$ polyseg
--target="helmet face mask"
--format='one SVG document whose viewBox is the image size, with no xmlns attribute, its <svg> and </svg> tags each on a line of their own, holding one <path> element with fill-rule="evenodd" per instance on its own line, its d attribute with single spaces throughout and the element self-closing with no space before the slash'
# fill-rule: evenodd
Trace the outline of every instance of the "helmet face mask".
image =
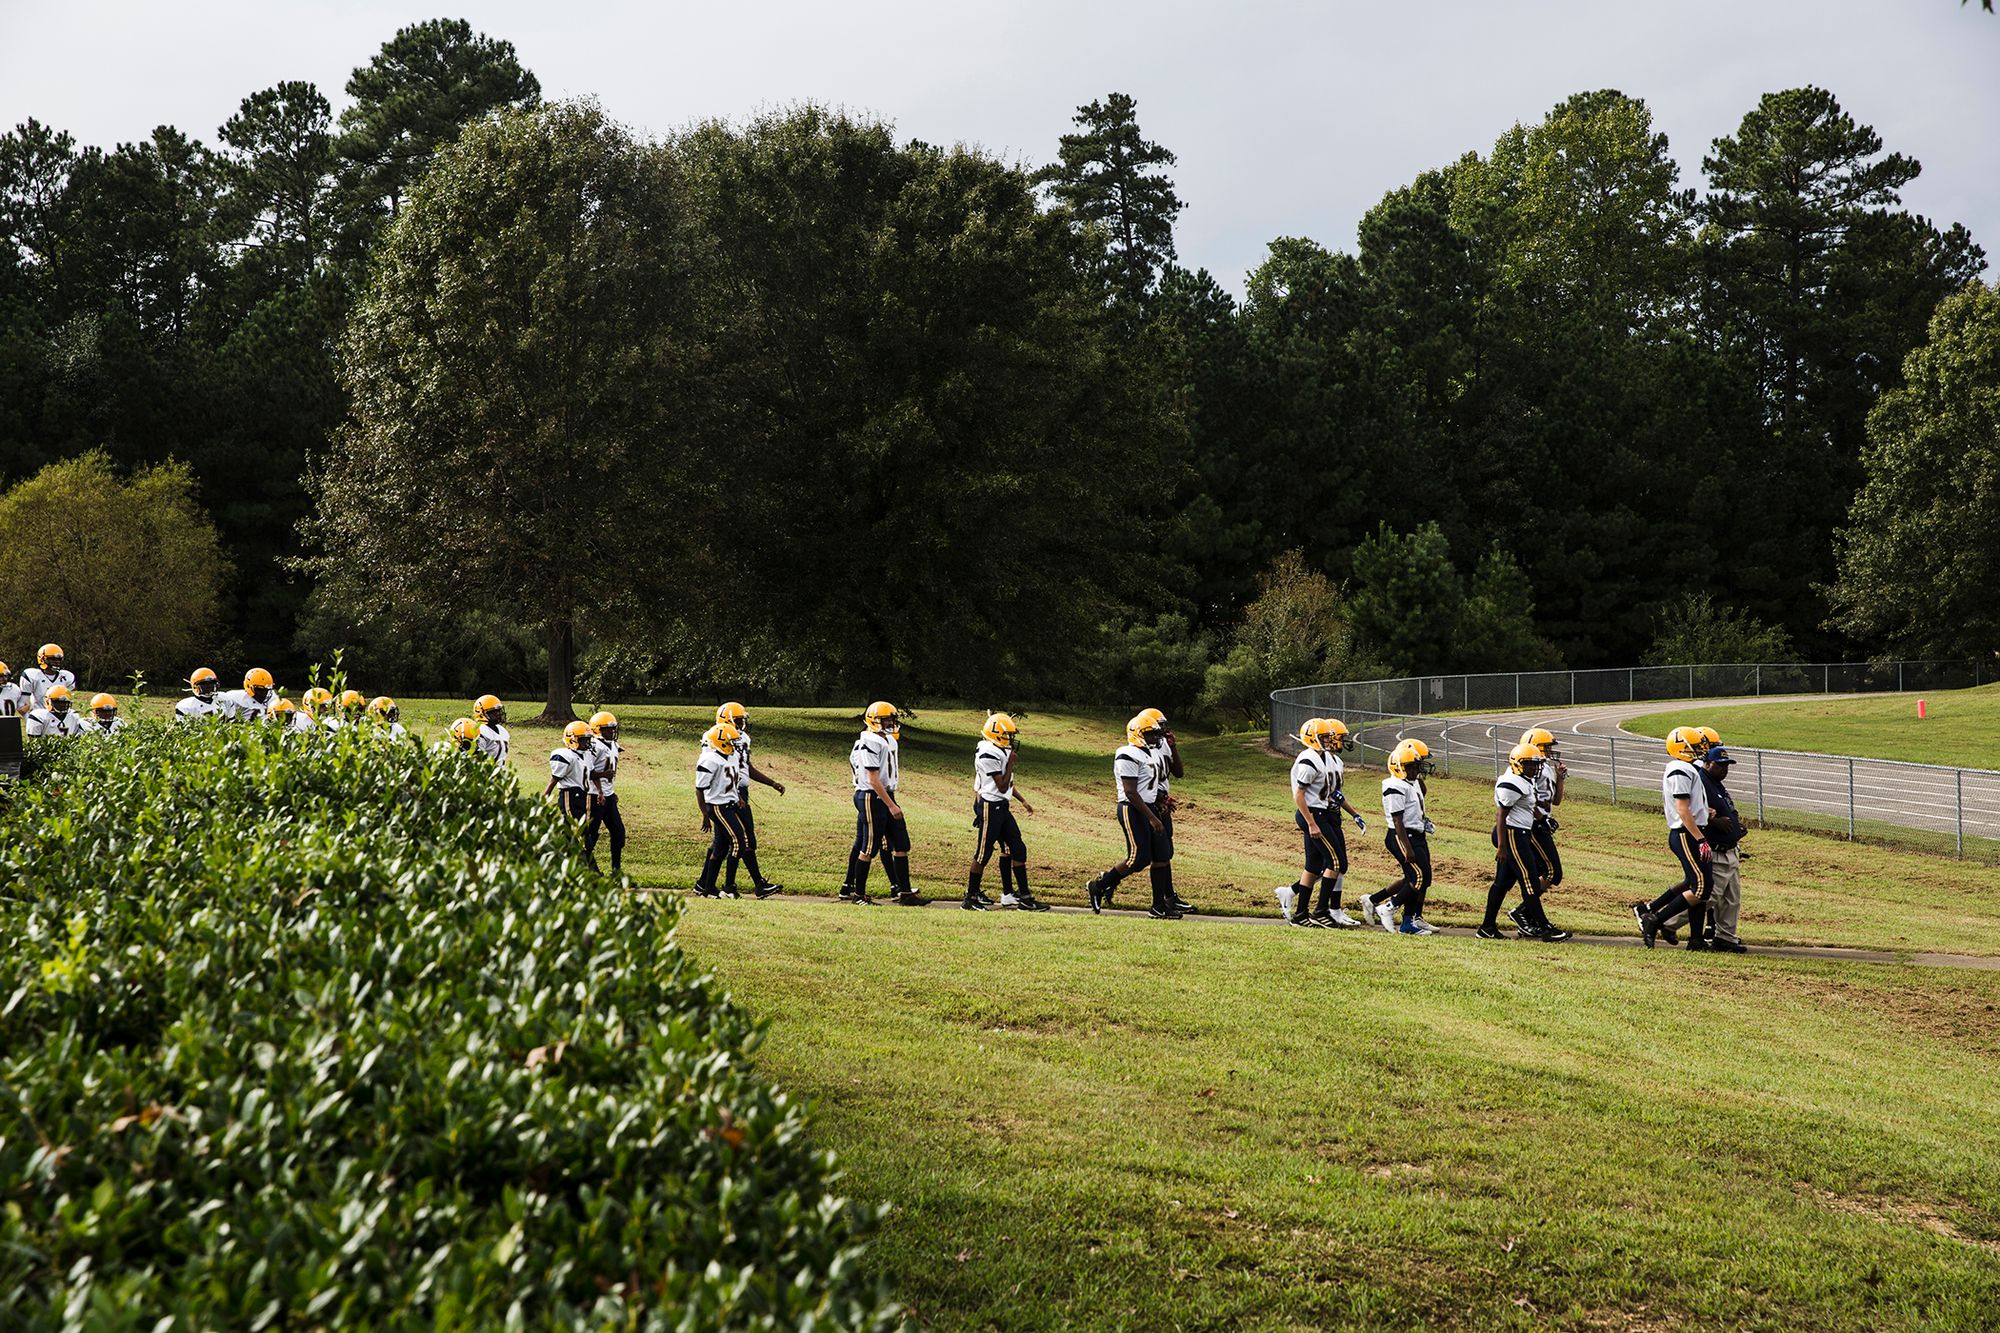
<svg viewBox="0 0 2000 1333">
<path fill-rule="evenodd" d="M 594 735 L 611 742 L 617 742 L 619 735 L 619 724 L 616 716 L 607 711 L 600 711 L 589 718 L 589 727 Z"/>
<path fill-rule="evenodd" d="M 71 701 L 68 691 L 58 687 L 49 691 L 46 701 L 48 709 L 58 718 L 67 716 L 71 709 Z"/>
<path fill-rule="evenodd" d="M 892 738 L 900 735 L 900 714 L 894 706 L 886 701 L 879 701 L 870 705 L 863 716 L 867 729 Z"/>
<path fill-rule="evenodd" d="M 565 748 L 572 750 L 580 750 L 587 744 L 591 733 L 588 723 L 579 721 L 566 724 L 562 736 L 562 743 Z"/>
<path fill-rule="evenodd" d="M 1512 773 L 1525 777 L 1532 777 L 1538 774 L 1544 761 L 1540 748 L 1526 741 L 1516 744 L 1510 753 L 1508 767 Z"/>
<path fill-rule="evenodd" d="M 478 735 L 479 726 L 472 718 L 461 718 L 454 721 L 449 729 L 450 735 L 459 750 L 468 751 L 472 749 Z"/>
<path fill-rule="evenodd" d="M 1018 728 L 1009 714 L 995 713 L 989 716 L 982 728 L 982 736 L 990 743 L 1003 750 L 1012 750 L 1016 745 L 1018 734 Z"/>
<path fill-rule="evenodd" d="M 190 687 L 193 697 L 204 702 L 213 701 L 217 692 L 219 682 L 214 672 L 206 668 L 200 668 L 190 679 Z"/>
<path fill-rule="evenodd" d="M 505 704 L 494 695 L 483 695 L 474 703 L 474 716 L 482 723 L 498 726 L 507 723 Z"/>
<path fill-rule="evenodd" d="M 42 646 L 37 652 L 37 663 L 42 670 L 51 674 L 58 673 L 63 670 L 66 658 L 63 650 L 58 644 L 50 643 Z"/>
<path fill-rule="evenodd" d="M 734 726 L 728 723 L 716 723 L 703 737 L 703 742 L 718 753 L 727 756 L 734 754 L 740 733 Z"/>
</svg>

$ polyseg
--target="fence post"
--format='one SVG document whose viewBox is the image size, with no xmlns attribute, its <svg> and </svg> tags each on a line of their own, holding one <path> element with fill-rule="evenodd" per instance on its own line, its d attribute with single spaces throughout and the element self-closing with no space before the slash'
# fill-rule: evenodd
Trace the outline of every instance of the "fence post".
<svg viewBox="0 0 2000 1333">
<path fill-rule="evenodd" d="M 1955 814 L 1956 836 L 1956 855 L 1962 860 L 1964 853 L 1963 775 L 1963 770 L 1955 770 Z"/>
<path fill-rule="evenodd" d="M 1761 698 L 1761 663 L 1754 668 L 1755 690 L 1755 694 Z"/>
<path fill-rule="evenodd" d="M 1446 723 L 1441 734 L 1443 750 L 1443 767 L 1448 777 L 1451 771 L 1450 748 L 1450 730 L 1449 723 Z"/>
<path fill-rule="evenodd" d="M 1904 692 L 1904 663 L 1898 660 L 1898 692 Z"/>
<path fill-rule="evenodd" d="M 1517 672 L 1515 675 L 1515 708 L 1518 710 L 1521 706 L 1521 675 Z"/>
<path fill-rule="evenodd" d="M 1830 694 L 1830 664 L 1823 665 L 1823 694 Z"/>
<path fill-rule="evenodd" d="M 1692 699 L 1695 697 L 1694 679 L 1695 669 L 1691 663 L 1688 667 L 1688 689 L 1687 698 Z"/>
<path fill-rule="evenodd" d="M 1381 713 L 1385 711 L 1384 702 L 1384 685 L 1378 681 L 1378 703 L 1377 714 Z"/>
<path fill-rule="evenodd" d="M 1611 801 L 1615 806 L 1618 800 L 1618 788 L 1616 764 L 1616 744 L 1615 737 L 1607 738 L 1609 754 Z"/>
<path fill-rule="evenodd" d="M 1628 668 L 1628 702 L 1634 701 L 1635 697 L 1635 668 Z"/>
<path fill-rule="evenodd" d="M 1758 819 L 1760 827 L 1766 826 L 1764 795 L 1763 751 L 1759 750 L 1756 754 L 1756 776 Z"/>
<path fill-rule="evenodd" d="M 1576 702 L 1576 674 L 1573 670 L 1569 673 L 1570 695 L 1570 703 L 1573 707 Z"/>
<path fill-rule="evenodd" d="M 1853 839 L 1855 830 L 1854 787 L 1854 759 L 1850 757 L 1847 761 L 1848 779 L 1848 827 L 1847 831 L 1849 840 Z"/>
</svg>

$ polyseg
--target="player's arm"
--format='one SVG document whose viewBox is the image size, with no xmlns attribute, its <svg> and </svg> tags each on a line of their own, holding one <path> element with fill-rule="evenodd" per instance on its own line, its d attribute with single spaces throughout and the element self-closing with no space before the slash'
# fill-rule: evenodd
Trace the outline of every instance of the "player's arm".
<svg viewBox="0 0 2000 1333">
<path fill-rule="evenodd" d="M 1167 755 L 1169 772 L 1172 778 L 1179 779 L 1184 777 L 1184 769 L 1175 734 L 1170 728 L 1162 733 L 1168 747 Z"/>
<path fill-rule="evenodd" d="M 1552 794 L 1551 807 L 1559 805 L 1563 802 L 1568 769 L 1565 763 L 1557 762 L 1555 769 L 1555 781 Z"/>
<path fill-rule="evenodd" d="M 748 770 L 751 781 L 770 787 L 780 795 L 785 794 L 785 788 L 783 784 L 762 772 L 753 762 L 749 762 Z"/>
<path fill-rule="evenodd" d="M 1306 804 L 1304 788 L 1294 785 L 1293 789 L 1294 805 L 1306 824 L 1308 830 L 1315 836 L 1324 836 L 1312 809 Z"/>
<path fill-rule="evenodd" d="M 1389 816 L 1392 828 L 1403 858 L 1407 862 L 1413 862 L 1413 850 L 1409 840 L 1409 831 L 1406 826 L 1404 809 L 1399 808 Z"/>
<path fill-rule="evenodd" d="M 1496 802 L 1495 818 L 1496 864 L 1503 865 L 1509 861 L 1509 853 L 1506 834 L 1505 818 L 1507 807 Z"/>
<path fill-rule="evenodd" d="M 903 818 L 903 813 L 886 786 L 879 768 L 867 769 L 869 783 L 875 795 L 882 800 L 891 817 L 899 819 Z"/>
<path fill-rule="evenodd" d="M 1139 793 L 1136 778 L 1125 776 L 1120 779 L 1122 791 L 1127 802 L 1134 808 L 1144 813 L 1153 831 L 1159 833 L 1164 831 L 1164 825 L 1148 804 L 1143 801 Z"/>
</svg>

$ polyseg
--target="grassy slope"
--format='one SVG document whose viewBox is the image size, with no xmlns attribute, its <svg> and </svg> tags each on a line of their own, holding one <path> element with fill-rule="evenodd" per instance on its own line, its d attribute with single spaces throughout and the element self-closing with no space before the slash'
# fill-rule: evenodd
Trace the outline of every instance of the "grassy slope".
<svg viewBox="0 0 2000 1333">
<path fill-rule="evenodd" d="M 1644 716 L 1626 725 L 1639 734 L 1663 737 L 1675 727 L 1693 722 L 1716 726 L 1727 742 L 1752 747 L 1853 755 L 1964 767 L 2000 768 L 2000 684 L 1925 695 L 1929 717 L 1918 720 L 1915 695 L 1741 706 L 1708 710 L 1697 717 L 1693 710 L 1675 709 Z"/>
<path fill-rule="evenodd" d="M 759 1062 L 786 1086 L 818 1098 L 817 1132 L 846 1159 L 857 1194 L 896 1205 L 876 1259 L 923 1320 L 939 1327 L 1202 1327 L 1537 1323 L 1601 1328 L 1763 1323 L 1795 1327 L 1984 1326 L 2000 1303 L 2000 1125 L 1990 1113 L 2000 1076 L 2000 975 L 1895 971 L 1724 958 L 1060 917 L 995 917 L 748 902 L 695 904 L 682 930 L 689 949 L 773 1026 Z"/>
</svg>

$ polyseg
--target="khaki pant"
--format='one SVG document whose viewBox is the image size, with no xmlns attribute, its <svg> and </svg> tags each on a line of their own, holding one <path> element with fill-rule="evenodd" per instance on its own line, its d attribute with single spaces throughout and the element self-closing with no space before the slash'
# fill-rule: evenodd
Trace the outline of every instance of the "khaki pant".
<svg viewBox="0 0 2000 1333">
<path fill-rule="evenodd" d="M 1711 892 L 1708 907 L 1716 939 L 1731 942 L 1738 942 L 1738 925 L 1741 901 L 1740 851 L 1736 847 L 1714 852 L 1710 861 Z M 1686 907 L 1681 906 L 1665 919 L 1663 924 L 1677 927 L 1685 924 L 1688 915 Z"/>
</svg>

